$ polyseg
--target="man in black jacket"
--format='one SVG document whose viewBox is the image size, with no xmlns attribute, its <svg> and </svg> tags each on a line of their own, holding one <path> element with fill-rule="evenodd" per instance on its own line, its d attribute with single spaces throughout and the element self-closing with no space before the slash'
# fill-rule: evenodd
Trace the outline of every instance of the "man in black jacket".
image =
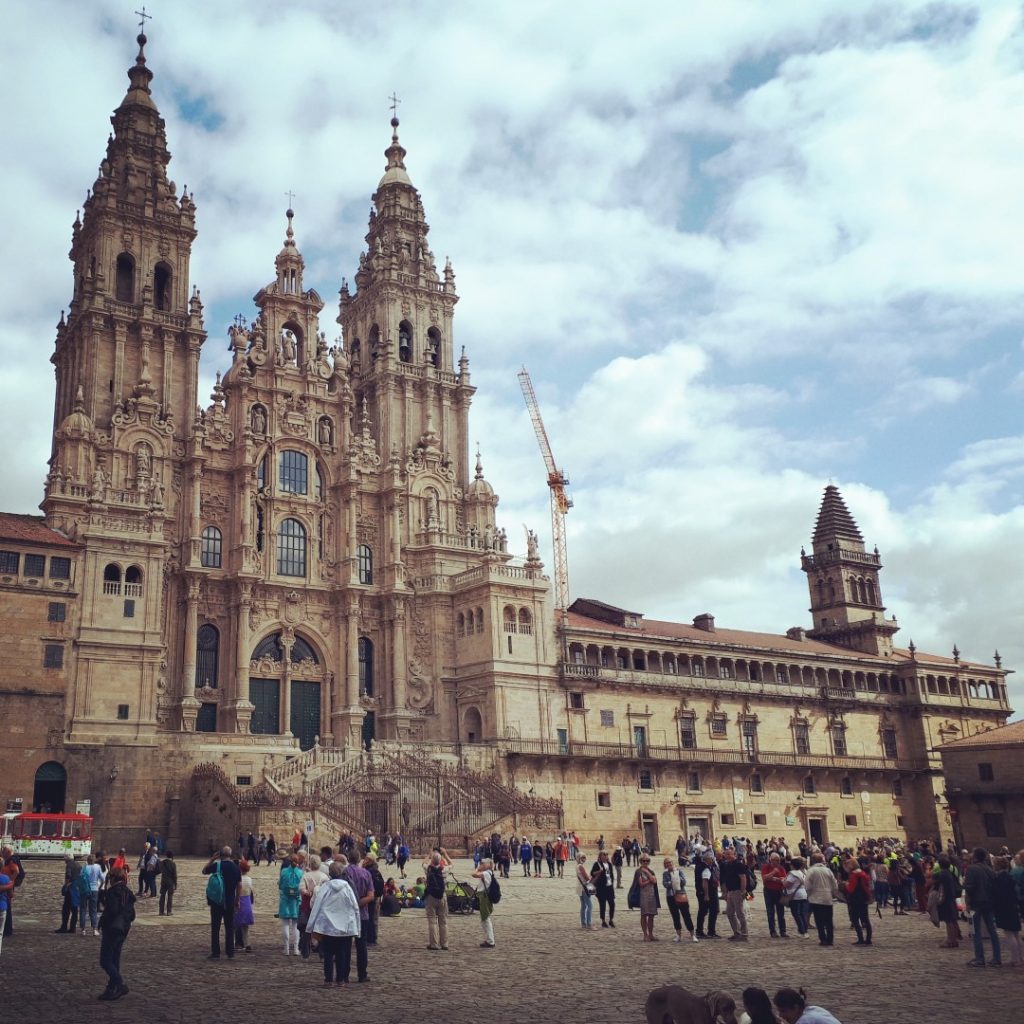
<svg viewBox="0 0 1024 1024">
<path fill-rule="evenodd" d="M 135 917 L 135 897 L 126 884 L 126 876 L 122 868 L 111 868 L 108 877 L 108 887 L 105 894 L 104 907 L 98 923 L 101 934 L 100 965 L 108 977 L 108 986 L 100 996 L 100 1000 L 117 1000 L 129 992 L 120 973 L 120 959 L 123 946 Z"/>
<path fill-rule="evenodd" d="M 237 892 L 241 879 L 240 867 L 232 860 L 232 851 L 230 846 L 224 846 L 218 854 L 214 854 L 202 870 L 203 875 L 220 874 L 223 888 L 223 899 L 215 901 L 207 899 L 211 920 L 211 950 L 210 959 L 219 959 L 221 950 L 220 943 L 220 928 L 223 921 L 225 932 L 225 953 L 228 958 L 233 958 L 235 953 L 234 938 L 234 915 L 237 905 Z"/>
</svg>

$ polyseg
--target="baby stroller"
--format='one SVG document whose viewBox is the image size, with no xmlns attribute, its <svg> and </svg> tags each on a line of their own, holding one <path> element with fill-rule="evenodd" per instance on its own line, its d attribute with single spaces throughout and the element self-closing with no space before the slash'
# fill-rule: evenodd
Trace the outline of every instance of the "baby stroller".
<svg viewBox="0 0 1024 1024">
<path fill-rule="evenodd" d="M 446 889 L 446 896 L 449 913 L 458 914 L 470 914 L 479 910 L 479 902 L 474 887 L 470 884 L 459 881 L 449 870 L 449 878 Z"/>
</svg>

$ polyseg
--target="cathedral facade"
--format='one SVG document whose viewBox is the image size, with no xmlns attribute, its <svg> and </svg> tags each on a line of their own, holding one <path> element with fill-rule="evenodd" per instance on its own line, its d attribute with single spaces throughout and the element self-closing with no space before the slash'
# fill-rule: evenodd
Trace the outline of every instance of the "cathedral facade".
<svg viewBox="0 0 1024 1024">
<path fill-rule="evenodd" d="M 330 344 L 319 320 L 326 303 L 308 284 L 289 209 L 271 280 L 255 292 L 255 315 L 230 326 L 230 357 L 207 400 L 198 394 L 200 353 L 207 338 L 201 296 L 188 275 L 197 206 L 168 176 L 169 152 L 142 37 L 98 174 L 72 234 L 73 298 L 56 331 L 53 446 L 42 504 L 43 518 L 0 514 L 0 608 L 13 653 L 0 668 L 0 706 L 12 756 L 1 797 L 12 807 L 89 805 L 107 845 L 151 826 L 190 845 L 202 845 L 196 820 L 215 777 L 224 836 L 289 808 L 307 815 L 323 796 L 326 826 L 383 827 L 387 794 L 400 792 L 404 761 L 363 805 L 341 804 L 323 779 L 326 763 L 352 786 L 366 750 L 402 752 L 449 775 L 454 794 L 485 786 L 516 826 L 535 796 L 583 835 L 645 832 L 656 845 L 679 832 L 770 834 L 939 833 L 945 826 L 938 744 L 1005 721 L 1005 670 L 895 648 L 881 597 L 879 553 L 869 552 L 837 489 L 827 488 L 810 553 L 801 556 L 810 586 L 813 627 L 777 636 L 719 629 L 710 614 L 681 626 L 584 599 L 556 620 L 549 581 L 534 549 L 515 558 L 496 515 L 498 501 L 468 443 L 472 387 L 467 357 L 454 340 L 455 276 L 450 263 L 439 269 L 430 247 L 423 203 L 408 174 L 395 118 L 353 288 L 341 283 L 337 318 L 342 338 Z M 406 794 L 401 819 L 414 832 Z"/>
</svg>

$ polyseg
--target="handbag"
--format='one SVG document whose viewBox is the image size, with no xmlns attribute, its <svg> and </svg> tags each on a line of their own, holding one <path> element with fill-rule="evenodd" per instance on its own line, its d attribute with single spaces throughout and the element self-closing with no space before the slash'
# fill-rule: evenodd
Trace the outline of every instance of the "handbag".
<svg viewBox="0 0 1024 1024">
<path fill-rule="evenodd" d="M 684 892 L 676 892 L 674 895 L 674 901 L 676 905 L 688 905 L 689 903 L 688 895 Z"/>
<path fill-rule="evenodd" d="M 790 905 L 793 899 L 793 893 L 784 893 L 780 895 L 778 903 L 784 907 Z"/>
<path fill-rule="evenodd" d="M 596 892 L 596 886 L 591 882 L 586 882 L 583 887 L 584 892 L 590 895 L 594 895 Z"/>
<path fill-rule="evenodd" d="M 628 909 L 640 909 L 640 886 L 638 881 L 634 881 L 628 891 L 627 898 L 627 905 Z"/>
</svg>

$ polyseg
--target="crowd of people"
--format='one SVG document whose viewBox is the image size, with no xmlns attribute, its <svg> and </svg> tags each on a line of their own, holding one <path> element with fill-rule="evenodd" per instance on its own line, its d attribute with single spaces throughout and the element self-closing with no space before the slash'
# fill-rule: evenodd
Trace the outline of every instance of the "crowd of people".
<svg viewBox="0 0 1024 1024">
<path fill-rule="evenodd" d="M 342 833 L 336 847 L 325 846 L 312 854 L 306 832 L 298 828 L 287 851 L 280 850 L 272 835 L 242 835 L 237 849 L 225 846 L 203 866 L 210 919 L 210 958 L 251 952 L 250 933 L 256 923 L 258 887 L 252 869 L 262 862 L 279 866 L 271 897 L 259 903 L 274 907 L 284 955 L 322 960 L 325 986 L 349 984 L 354 950 L 356 982 L 368 982 L 369 949 L 378 943 L 379 920 L 411 907 L 425 909 L 427 950 L 448 951 L 448 912 L 454 894 L 479 915 L 482 949 L 496 949 L 495 910 L 513 863 L 521 864 L 525 878 L 566 878 L 566 865 L 572 863 L 581 929 L 615 928 L 618 894 L 626 887 L 626 908 L 638 911 L 642 940 L 655 943 L 658 912 L 667 907 L 674 943 L 718 940 L 723 911 L 731 933 L 728 942 L 747 943 L 758 889 L 770 939 L 810 938 L 812 926 L 822 947 L 836 945 L 835 905 L 844 903 L 856 946 L 871 946 L 882 916 L 920 913 L 945 930 L 941 947 L 955 949 L 964 938 L 962 925 L 971 926 L 974 954 L 969 966 L 1002 965 L 1004 953 L 1010 966 L 1024 968 L 1021 927 L 1024 910 L 1024 852 L 942 849 L 935 843 L 866 838 L 850 849 L 800 840 L 793 849 L 781 838 L 754 842 L 735 836 L 708 843 L 698 834 L 676 840 L 674 857 L 661 857 L 630 835 L 611 845 L 601 836 L 592 862 L 574 832 L 562 832 L 550 839 L 494 835 L 474 848 L 472 882 L 455 878 L 453 858 L 440 846 L 427 855 L 413 885 L 381 873 L 394 866 L 403 880 L 412 855 L 403 836 Z M 137 901 L 159 898 L 159 915 L 173 915 L 178 876 L 175 858 L 156 833 L 148 833 L 136 866 L 135 892 L 129 885 L 131 870 L 125 848 L 113 857 L 91 853 L 83 864 L 65 857 L 59 933 L 100 936 L 100 964 L 109 981 L 100 999 L 115 1000 L 129 992 L 120 971 L 121 950 L 130 931 Z M 773 1002 L 761 990 L 747 989 L 743 1000 L 752 1024 L 761 1020 L 830 1021 L 835 1019 L 807 1015 L 782 989 Z M 0 927 L 11 935 L 16 891 L 25 877 L 25 868 L 10 848 L 4 848 L 0 877 Z"/>
</svg>

